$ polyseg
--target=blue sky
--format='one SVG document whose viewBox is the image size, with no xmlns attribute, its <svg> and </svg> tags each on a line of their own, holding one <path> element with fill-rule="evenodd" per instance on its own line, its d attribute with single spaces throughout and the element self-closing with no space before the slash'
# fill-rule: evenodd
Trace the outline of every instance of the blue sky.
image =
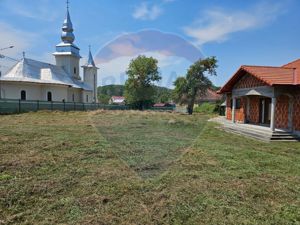
<svg viewBox="0 0 300 225">
<path fill-rule="evenodd" d="M 219 62 L 218 73 L 217 77 L 212 77 L 213 82 L 217 85 L 223 85 L 242 64 L 269 65 L 281 65 L 300 57 L 300 13 L 300 0 L 253 0 L 249 1 L 227 0 L 158 0 L 148 1 L 126 0 L 70 0 L 70 12 L 75 31 L 76 43 L 81 49 L 82 63 L 85 62 L 89 44 L 91 44 L 95 55 L 119 37 L 126 35 L 136 36 L 142 30 L 153 30 L 168 34 L 172 34 L 181 38 L 194 46 L 205 56 L 216 56 Z M 61 25 L 65 16 L 66 7 L 65 0 L 0 0 L 0 46 L 15 45 L 14 49 L 7 50 L 0 53 L 20 59 L 23 50 L 28 58 L 54 63 L 52 55 L 55 45 L 60 42 Z M 174 55 L 163 54 L 167 50 L 160 46 L 161 50 L 156 52 L 155 48 L 145 48 L 145 53 L 140 50 L 135 53 L 151 55 L 159 59 L 163 79 L 161 86 L 171 86 L 173 79 L 180 75 L 184 75 L 191 62 L 180 54 Z M 124 54 L 106 62 L 99 62 L 99 84 L 123 83 L 126 78 L 124 74 L 129 61 L 133 56 Z M 0 69 L 5 71 L 11 63 L 0 58 Z M 154 41 L 153 46 L 157 45 Z"/>
</svg>

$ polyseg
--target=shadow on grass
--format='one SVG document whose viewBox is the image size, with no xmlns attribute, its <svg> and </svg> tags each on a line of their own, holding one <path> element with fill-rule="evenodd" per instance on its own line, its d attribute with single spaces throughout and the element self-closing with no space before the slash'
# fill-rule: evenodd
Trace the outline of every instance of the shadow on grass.
<svg viewBox="0 0 300 225">
<path fill-rule="evenodd" d="M 153 178 L 165 172 L 173 162 L 179 158 L 186 148 L 188 148 L 199 135 L 207 123 L 207 118 L 203 117 L 191 116 L 168 113 L 142 112 L 134 112 L 126 113 L 118 112 L 108 113 L 103 112 L 93 115 L 93 122 L 102 136 L 106 138 L 114 153 L 120 158 L 143 179 Z"/>
</svg>

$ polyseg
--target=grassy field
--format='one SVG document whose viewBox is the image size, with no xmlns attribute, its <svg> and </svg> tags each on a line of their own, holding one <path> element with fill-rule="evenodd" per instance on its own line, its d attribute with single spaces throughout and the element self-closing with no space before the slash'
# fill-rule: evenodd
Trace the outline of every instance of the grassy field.
<svg viewBox="0 0 300 225">
<path fill-rule="evenodd" d="M 169 113 L 147 112 L 126 112 L 99 111 L 95 112 L 41 112 L 18 115 L 0 116 L 0 224 L 158 224 L 216 224 L 300 224 L 300 143 L 275 143 L 269 144 L 222 132 L 218 129 L 216 124 L 207 122 L 207 116 L 201 115 L 189 116 Z"/>
</svg>

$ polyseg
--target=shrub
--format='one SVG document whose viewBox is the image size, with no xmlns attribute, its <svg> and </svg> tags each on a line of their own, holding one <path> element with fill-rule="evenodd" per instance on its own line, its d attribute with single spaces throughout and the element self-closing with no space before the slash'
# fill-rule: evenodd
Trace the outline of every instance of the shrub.
<svg viewBox="0 0 300 225">
<path fill-rule="evenodd" d="M 217 104 L 213 103 L 204 103 L 194 108 L 194 112 L 199 113 L 206 113 L 211 114 L 216 112 L 217 108 Z"/>
</svg>

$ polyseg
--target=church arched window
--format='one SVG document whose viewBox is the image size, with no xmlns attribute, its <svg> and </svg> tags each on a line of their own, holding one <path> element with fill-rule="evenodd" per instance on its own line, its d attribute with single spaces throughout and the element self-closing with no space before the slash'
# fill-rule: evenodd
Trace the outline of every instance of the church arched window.
<svg viewBox="0 0 300 225">
<path fill-rule="evenodd" d="M 76 67 L 74 67 L 74 74 L 76 74 L 77 70 L 76 72 Z"/>
<path fill-rule="evenodd" d="M 26 100 L 26 92 L 27 91 L 23 90 L 21 92 L 21 100 Z"/>
<path fill-rule="evenodd" d="M 48 92 L 47 95 L 47 101 L 52 101 L 52 92 Z"/>
<path fill-rule="evenodd" d="M 72 96 L 72 101 L 75 102 L 75 97 L 73 93 Z"/>
<path fill-rule="evenodd" d="M 89 98 L 88 97 L 90 96 L 86 95 L 86 102 L 89 102 Z"/>
</svg>

